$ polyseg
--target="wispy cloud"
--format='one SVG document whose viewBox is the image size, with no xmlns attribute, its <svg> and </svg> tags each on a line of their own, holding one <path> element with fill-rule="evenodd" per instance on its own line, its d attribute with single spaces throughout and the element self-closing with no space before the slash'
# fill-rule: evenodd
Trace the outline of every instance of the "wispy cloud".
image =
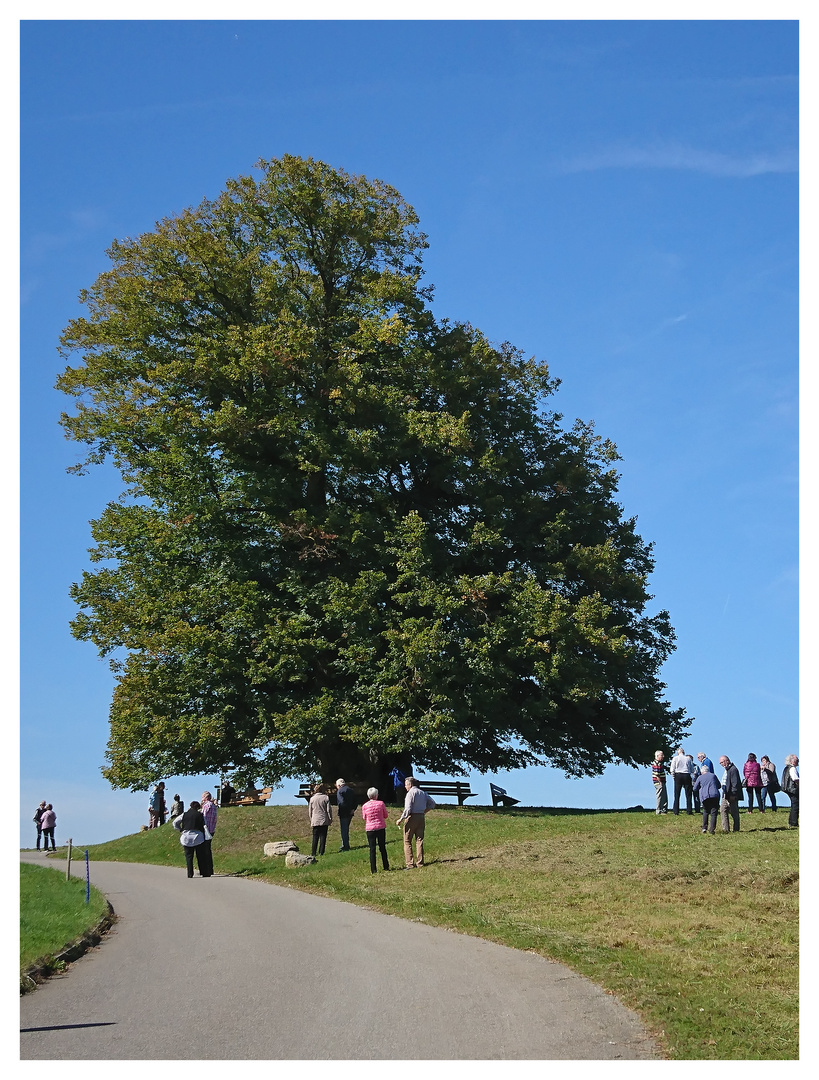
<svg viewBox="0 0 819 1080">
<path fill-rule="evenodd" d="M 645 334 L 631 340 L 613 350 L 614 355 L 625 352 L 649 340 L 658 336 L 667 330 L 687 320 L 688 314 L 682 314 L 674 317 L 667 318 Z"/>
<path fill-rule="evenodd" d="M 555 169 L 563 174 L 614 169 L 658 169 L 692 171 L 714 176 L 743 178 L 772 173 L 790 173 L 798 171 L 798 154 L 795 149 L 742 154 L 724 153 L 675 143 L 643 147 L 629 146 L 612 146 L 555 161 Z"/>
</svg>

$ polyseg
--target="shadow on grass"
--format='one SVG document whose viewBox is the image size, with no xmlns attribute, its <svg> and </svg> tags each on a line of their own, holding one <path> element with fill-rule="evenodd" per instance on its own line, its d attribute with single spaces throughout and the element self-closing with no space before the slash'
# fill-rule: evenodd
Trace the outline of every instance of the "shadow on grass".
<svg viewBox="0 0 819 1080">
<path fill-rule="evenodd" d="M 486 855 L 476 854 L 457 858 L 434 858 L 427 860 L 426 865 L 454 863 L 460 863 L 482 859 L 486 859 Z"/>
<path fill-rule="evenodd" d="M 482 806 L 463 806 L 458 809 L 465 811 L 491 812 L 504 816 L 531 818 L 592 815 L 603 815 L 633 813 L 654 813 L 641 805 L 624 808 L 600 809 L 568 807 L 542 807 L 530 806 L 504 807 Z M 445 805 L 442 809 L 449 809 Z"/>
</svg>

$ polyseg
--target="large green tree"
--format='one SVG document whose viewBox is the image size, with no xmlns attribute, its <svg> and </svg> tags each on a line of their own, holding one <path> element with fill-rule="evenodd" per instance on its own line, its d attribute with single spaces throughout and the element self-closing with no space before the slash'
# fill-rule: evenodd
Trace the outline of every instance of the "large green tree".
<svg viewBox="0 0 819 1080">
<path fill-rule="evenodd" d="M 63 332 L 63 354 L 81 358 L 58 379 L 77 407 L 61 420 L 68 435 L 89 448 L 77 471 L 110 458 L 124 477 L 124 494 L 92 523 L 94 568 L 71 591 L 81 611 L 71 625 L 76 638 L 93 641 L 117 672 L 105 775 L 114 786 L 140 789 L 160 775 L 229 771 L 238 779 L 274 782 L 287 775 L 372 777 L 402 759 L 439 772 L 485 771 L 548 761 L 577 775 L 597 774 L 612 760 L 635 764 L 681 734 L 685 713 L 665 702 L 658 671 L 674 645 L 667 613 L 646 614 L 652 554 L 616 501 L 616 449 L 583 423 L 567 427 L 544 406 L 557 387 L 545 367 L 507 344 L 494 346 L 475 328 L 434 319 L 421 280 L 421 251 L 427 246 L 414 212 L 391 186 L 291 156 L 258 164 L 255 176 L 229 181 L 220 197 L 158 223 L 153 232 L 112 244 L 109 268 L 81 298 L 88 312 Z"/>
</svg>

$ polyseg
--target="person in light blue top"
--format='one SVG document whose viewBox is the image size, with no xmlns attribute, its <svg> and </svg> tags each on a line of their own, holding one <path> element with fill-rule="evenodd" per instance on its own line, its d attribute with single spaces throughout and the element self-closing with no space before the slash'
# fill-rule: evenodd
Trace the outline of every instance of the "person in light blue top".
<svg viewBox="0 0 819 1080">
<path fill-rule="evenodd" d="M 160 826 L 164 821 L 163 808 L 164 810 L 164 792 L 165 786 L 164 782 L 158 782 L 149 796 L 149 828 L 155 828 Z"/>
<path fill-rule="evenodd" d="M 691 754 L 686 754 L 686 758 L 688 765 L 688 770 L 691 778 L 694 807 L 695 813 L 699 813 L 701 808 L 700 796 L 695 782 L 700 774 L 700 767 L 695 763 Z"/>
</svg>

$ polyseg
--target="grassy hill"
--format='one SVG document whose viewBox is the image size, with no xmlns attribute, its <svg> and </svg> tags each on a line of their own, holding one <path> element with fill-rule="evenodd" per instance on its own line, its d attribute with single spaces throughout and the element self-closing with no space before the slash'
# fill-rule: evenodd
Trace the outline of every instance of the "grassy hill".
<svg viewBox="0 0 819 1080">
<path fill-rule="evenodd" d="M 314 866 L 288 870 L 282 858 L 265 859 L 262 848 L 266 841 L 292 839 L 309 854 L 310 846 L 306 807 L 277 806 L 222 809 L 213 845 L 216 872 L 256 877 L 484 938 L 560 961 L 599 984 L 640 1013 L 672 1059 L 790 1059 L 798 1057 L 798 832 L 787 828 L 787 812 L 743 815 L 740 834 L 701 835 L 698 816 L 660 817 L 649 811 L 592 811 L 540 808 L 439 807 L 428 816 L 426 868 L 411 872 L 370 874 L 366 841 L 360 817 L 351 828 L 352 852 L 340 854 L 337 824 L 330 829 L 327 855 Z M 168 826 L 89 848 L 91 858 L 185 866 L 177 832 Z M 387 841 L 391 867 L 403 866 L 400 830 L 390 823 Z"/>
</svg>

